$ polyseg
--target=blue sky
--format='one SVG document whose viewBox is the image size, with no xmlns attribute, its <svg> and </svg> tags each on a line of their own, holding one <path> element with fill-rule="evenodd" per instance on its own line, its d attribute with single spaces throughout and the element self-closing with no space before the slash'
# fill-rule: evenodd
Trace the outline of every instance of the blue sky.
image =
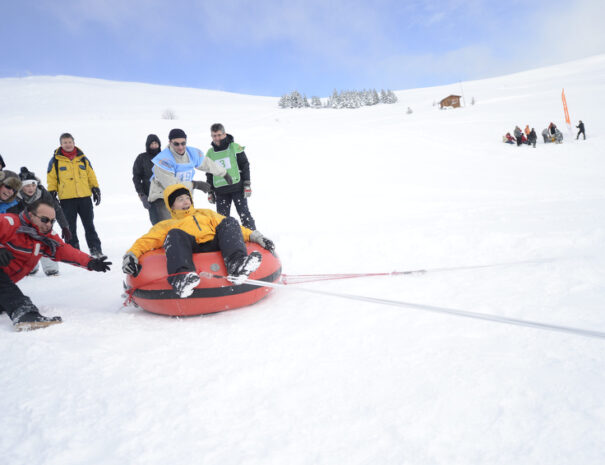
<svg viewBox="0 0 605 465">
<path fill-rule="evenodd" d="M 326 96 L 334 89 L 389 88 L 395 90 L 429 86 L 494 76 L 572 60 L 605 52 L 605 29 L 601 24 L 605 14 L 605 0 L 553 0 L 519 1 L 447 0 L 301 1 L 225 0 L 213 2 L 190 0 L 22 0 L 12 2 L 4 1 L 2 7 L 3 25 L 0 31 L 0 77 L 36 75 L 69 75 L 223 90 L 249 94 L 278 96 L 295 89 L 309 96 Z"/>
</svg>

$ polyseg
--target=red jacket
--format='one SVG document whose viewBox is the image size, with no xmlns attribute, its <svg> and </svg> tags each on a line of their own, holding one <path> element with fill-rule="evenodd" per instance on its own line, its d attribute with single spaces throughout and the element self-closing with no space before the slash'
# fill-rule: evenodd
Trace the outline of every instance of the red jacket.
<svg viewBox="0 0 605 465">
<path fill-rule="evenodd" d="M 79 266 L 86 267 L 91 257 L 85 253 L 63 242 L 61 238 L 52 230 L 46 234 L 42 234 L 38 231 L 41 236 L 54 240 L 57 244 L 54 256 L 51 247 L 40 240 L 35 239 L 26 233 L 17 231 L 22 226 L 30 227 L 36 229 L 25 212 L 19 215 L 13 214 L 0 214 L 0 247 L 10 250 L 14 257 L 7 266 L 1 268 L 15 284 L 30 273 L 35 267 L 42 256 L 47 256 L 56 261 L 60 261 Z"/>
</svg>

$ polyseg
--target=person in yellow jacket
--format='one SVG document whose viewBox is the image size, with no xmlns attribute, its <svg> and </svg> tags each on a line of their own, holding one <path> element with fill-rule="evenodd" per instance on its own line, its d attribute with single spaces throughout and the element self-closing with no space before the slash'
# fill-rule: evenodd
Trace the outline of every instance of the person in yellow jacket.
<svg viewBox="0 0 605 465">
<path fill-rule="evenodd" d="M 184 298 L 190 296 L 200 280 L 193 263 L 193 253 L 221 251 L 229 275 L 228 279 L 237 285 L 243 283 L 251 273 L 259 267 L 262 259 L 261 253 L 255 251 L 248 255 L 245 242 L 255 242 L 271 252 L 275 249 L 273 242 L 257 231 L 253 231 L 242 226 L 232 217 L 225 217 L 209 209 L 194 209 L 191 192 L 183 184 L 173 184 L 164 189 L 164 201 L 173 218 L 156 223 L 148 232 L 137 240 L 123 257 L 122 271 L 137 277 L 142 268 L 139 259 L 145 252 L 164 247 L 167 259 L 167 280 L 179 297 Z"/>
<path fill-rule="evenodd" d="M 73 135 L 65 133 L 60 136 L 60 147 L 56 149 L 49 163 L 47 173 L 47 190 L 56 198 L 60 200 L 61 207 L 67 219 L 72 238 L 67 242 L 76 249 L 80 248 L 77 232 L 77 218 L 79 214 L 85 231 L 85 237 L 91 256 L 97 258 L 103 256 L 100 240 L 94 225 L 94 213 L 91 195 L 96 206 L 100 205 L 101 194 L 95 173 L 89 160 L 79 148 L 75 146 Z"/>
</svg>

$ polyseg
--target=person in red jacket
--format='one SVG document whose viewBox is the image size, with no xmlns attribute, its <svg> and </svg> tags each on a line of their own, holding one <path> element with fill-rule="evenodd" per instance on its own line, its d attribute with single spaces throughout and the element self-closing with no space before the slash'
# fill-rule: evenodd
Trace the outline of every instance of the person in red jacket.
<svg viewBox="0 0 605 465">
<path fill-rule="evenodd" d="M 111 268 L 106 256 L 95 258 L 65 243 L 52 229 L 56 216 L 53 205 L 46 200 L 41 199 L 31 204 L 19 214 L 0 214 L 0 296 L 0 313 L 6 312 L 17 331 L 37 329 L 62 322 L 61 317 L 46 317 L 40 314 L 38 309 L 27 296 L 23 294 L 16 284 L 20 280 L 33 270 L 42 256 L 85 268 L 92 271 L 106 272 Z"/>
</svg>

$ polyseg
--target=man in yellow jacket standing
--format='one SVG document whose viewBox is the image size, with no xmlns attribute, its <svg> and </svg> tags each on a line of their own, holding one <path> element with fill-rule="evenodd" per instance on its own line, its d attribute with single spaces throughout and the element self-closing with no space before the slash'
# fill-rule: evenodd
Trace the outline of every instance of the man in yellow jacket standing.
<svg viewBox="0 0 605 465">
<path fill-rule="evenodd" d="M 254 251 L 248 255 L 245 242 L 255 242 L 271 252 L 275 251 L 273 241 L 266 238 L 258 231 L 253 231 L 242 226 L 233 217 L 225 217 L 209 209 L 194 209 L 191 192 L 182 184 L 173 184 L 164 189 L 164 201 L 173 218 L 158 223 L 151 228 L 148 233 L 139 238 L 127 252 L 123 259 L 122 269 L 125 273 L 137 276 L 141 269 L 139 258 L 146 252 L 164 247 L 167 259 L 168 282 L 180 298 L 190 297 L 200 280 L 193 263 L 193 253 L 221 251 L 229 275 L 228 279 L 237 285 L 243 283 L 251 273 L 259 267 L 262 259 L 261 253 Z"/>
<path fill-rule="evenodd" d="M 101 199 L 101 194 L 95 173 L 89 160 L 79 148 L 75 146 L 73 135 L 65 133 L 60 136 L 60 147 L 56 149 L 48 165 L 47 178 L 47 189 L 54 196 L 59 199 L 63 211 L 67 219 L 72 236 L 68 243 L 75 248 L 80 248 L 77 232 L 77 218 L 79 214 L 85 231 L 85 237 L 91 256 L 97 258 L 103 256 L 100 240 L 94 225 L 94 214 L 91 196 L 94 200 L 95 205 L 99 206 Z"/>
</svg>

